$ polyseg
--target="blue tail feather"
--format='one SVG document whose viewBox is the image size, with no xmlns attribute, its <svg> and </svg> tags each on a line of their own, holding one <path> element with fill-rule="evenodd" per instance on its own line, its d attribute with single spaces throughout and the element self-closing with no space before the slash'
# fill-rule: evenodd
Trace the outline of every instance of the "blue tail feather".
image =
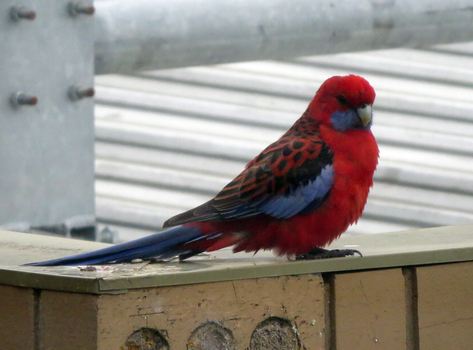
<svg viewBox="0 0 473 350">
<path fill-rule="evenodd" d="M 204 236 L 200 231 L 198 226 L 180 226 L 159 233 L 136 240 L 116 245 L 95 251 L 68 257 L 45 261 L 25 264 L 29 266 L 48 266 L 71 265 L 84 265 L 129 262 L 135 259 L 158 258 L 167 258 L 190 252 L 187 250 L 180 251 L 178 248 L 184 244 L 203 237 Z"/>
</svg>

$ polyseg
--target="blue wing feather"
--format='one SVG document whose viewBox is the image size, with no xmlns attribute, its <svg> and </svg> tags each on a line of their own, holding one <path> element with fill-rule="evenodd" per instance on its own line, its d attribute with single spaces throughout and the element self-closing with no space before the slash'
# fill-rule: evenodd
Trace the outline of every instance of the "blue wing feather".
<svg viewBox="0 0 473 350">
<path fill-rule="evenodd" d="M 308 184 L 299 184 L 298 186 L 291 188 L 289 194 L 272 195 L 269 200 L 258 206 L 261 212 L 275 217 L 279 219 L 286 219 L 291 217 L 306 210 L 306 208 L 311 208 L 315 209 L 325 197 L 328 193 L 333 183 L 333 165 L 327 165 L 322 170 L 320 174 L 314 179 L 309 181 Z"/>
</svg>

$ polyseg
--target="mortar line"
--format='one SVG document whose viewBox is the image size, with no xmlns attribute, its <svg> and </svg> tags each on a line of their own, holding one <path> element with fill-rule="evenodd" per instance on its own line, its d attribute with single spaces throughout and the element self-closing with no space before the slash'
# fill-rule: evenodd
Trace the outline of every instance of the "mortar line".
<svg viewBox="0 0 473 350">
<path fill-rule="evenodd" d="M 336 339 L 336 314 L 335 310 L 336 306 L 335 287 L 335 274 L 322 274 L 323 279 L 324 283 L 324 308 L 325 330 L 324 328 L 325 336 L 325 350 L 337 350 Z"/>
<path fill-rule="evenodd" d="M 34 350 L 41 350 L 41 337 L 40 316 L 40 308 L 41 294 L 41 290 L 39 289 L 33 289 L 34 299 L 34 311 L 33 309 L 34 314 L 33 318 L 34 326 Z"/>
<path fill-rule="evenodd" d="M 406 350 L 420 350 L 419 331 L 418 308 L 418 289 L 416 267 L 404 267 L 402 270 L 405 282 L 405 297 L 406 319 Z"/>
</svg>

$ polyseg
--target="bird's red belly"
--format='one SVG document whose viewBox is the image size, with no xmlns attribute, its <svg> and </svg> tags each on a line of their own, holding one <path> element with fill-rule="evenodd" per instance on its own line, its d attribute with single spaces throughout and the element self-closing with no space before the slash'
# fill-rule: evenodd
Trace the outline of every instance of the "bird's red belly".
<svg viewBox="0 0 473 350">
<path fill-rule="evenodd" d="M 251 232 L 250 237 L 244 244 L 244 251 L 256 251 L 262 249 L 274 249 L 279 255 L 296 255 L 306 253 L 315 247 L 323 247 L 329 244 L 335 239 L 345 232 L 349 225 L 357 221 L 361 214 L 367 199 L 368 190 L 353 189 L 354 191 L 349 195 L 343 195 L 335 189 L 324 204 L 315 211 L 306 215 L 297 215 L 289 219 L 272 221 L 265 227 L 258 227 L 254 231 L 249 227 Z"/>
</svg>

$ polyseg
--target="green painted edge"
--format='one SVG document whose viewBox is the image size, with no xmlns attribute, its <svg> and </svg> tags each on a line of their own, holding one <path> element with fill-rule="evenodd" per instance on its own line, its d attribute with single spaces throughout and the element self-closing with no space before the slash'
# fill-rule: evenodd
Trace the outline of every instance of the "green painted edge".
<svg viewBox="0 0 473 350">
<path fill-rule="evenodd" d="M 292 261 L 272 263 L 265 265 L 251 265 L 240 267 L 233 267 L 217 270 L 213 269 L 198 271 L 193 270 L 176 274 L 128 277 L 122 277 L 118 279 L 108 279 L 100 277 L 78 277 L 4 269 L 0 270 L 0 284 L 47 290 L 55 290 L 67 292 L 97 294 L 111 294 L 124 293 L 130 289 L 149 288 L 236 280 L 294 275 L 314 274 L 370 270 L 411 266 L 427 265 L 473 261 L 473 247 L 420 252 L 410 252 L 371 256 L 309 261 Z M 190 265 L 194 262 L 185 262 Z"/>
<path fill-rule="evenodd" d="M 23 271 L 0 269 L 0 284 L 5 285 L 38 289 L 45 290 L 52 290 L 77 293 L 100 294 L 104 294 L 100 289 L 100 279 L 94 278 L 89 278 L 66 276 L 62 276 L 47 274 L 40 274 L 32 272 L 27 272 Z"/>
<path fill-rule="evenodd" d="M 105 293 L 117 290 L 122 290 L 192 284 L 206 283 L 244 279 L 274 277 L 291 275 L 318 274 L 323 273 L 356 271 L 413 266 L 473 261 L 473 247 L 420 252 L 410 252 L 387 255 L 308 261 L 297 261 L 259 266 L 234 267 L 222 270 L 198 271 L 182 272 L 178 274 L 130 277 L 115 280 L 99 279 L 99 291 Z"/>
</svg>

